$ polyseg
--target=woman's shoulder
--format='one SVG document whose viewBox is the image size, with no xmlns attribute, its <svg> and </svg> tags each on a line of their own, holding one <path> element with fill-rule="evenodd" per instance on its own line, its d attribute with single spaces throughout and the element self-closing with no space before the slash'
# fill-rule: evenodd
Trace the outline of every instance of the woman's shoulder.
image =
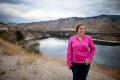
<svg viewBox="0 0 120 80">
<path fill-rule="evenodd" d="M 90 35 L 86 35 L 86 34 L 83 36 L 88 37 L 92 37 Z"/>
<path fill-rule="evenodd" d="M 69 39 L 73 39 L 76 38 L 76 35 L 74 35 L 69 38 Z"/>
<path fill-rule="evenodd" d="M 91 39 L 93 38 L 89 35 L 84 35 L 86 38 Z"/>
</svg>

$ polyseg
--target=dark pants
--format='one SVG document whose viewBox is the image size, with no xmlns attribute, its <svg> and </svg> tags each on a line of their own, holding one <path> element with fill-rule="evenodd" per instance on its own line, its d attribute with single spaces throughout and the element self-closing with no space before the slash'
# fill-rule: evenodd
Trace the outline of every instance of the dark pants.
<svg viewBox="0 0 120 80">
<path fill-rule="evenodd" d="M 73 80 L 86 80 L 89 69 L 90 68 L 90 64 L 86 65 L 88 64 L 78 63 L 72 63 L 73 66 L 70 68 L 72 68 L 73 76 Z"/>
</svg>

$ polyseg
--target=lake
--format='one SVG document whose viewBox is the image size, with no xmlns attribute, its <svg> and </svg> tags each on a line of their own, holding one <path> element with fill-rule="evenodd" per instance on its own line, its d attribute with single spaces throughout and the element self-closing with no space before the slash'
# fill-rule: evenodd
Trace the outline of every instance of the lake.
<svg viewBox="0 0 120 80">
<path fill-rule="evenodd" d="M 94 60 L 93 60 L 96 64 L 108 67 L 119 68 L 120 68 L 120 46 L 115 46 L 103 45 L 95 44 L 96 48 L 96 53 L 94 57 Z M 66 55 L 66 50 L 68 42 L 68 39 L 63 39 L 52 37 L 48 37 L 50 38 L 39 40 L 36 41 L 40 43 L 39 50 L 44 54 L 46 54 L 50 56 L 60 56 L 65 57 Z"/>
</svg>

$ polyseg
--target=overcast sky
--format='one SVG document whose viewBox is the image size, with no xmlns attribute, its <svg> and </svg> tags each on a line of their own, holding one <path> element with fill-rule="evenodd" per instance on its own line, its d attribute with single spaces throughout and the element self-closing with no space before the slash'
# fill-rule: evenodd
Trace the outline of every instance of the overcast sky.
<svg viewBox="0 0 120 80">
<path fill-rule="evenodd" d="M 116 15 L 120 15 L 120 10 L 119 6 L 120 4 L 120 0 L 0 0 L 0 21 L 5 22 L 13 22 L 17 23 L 30 22 L 34 22 L 50 20 L 55 20 L 60 18 L 75 17 L 84 17 L 95 16 L 103 14 Z"/>
</svg>

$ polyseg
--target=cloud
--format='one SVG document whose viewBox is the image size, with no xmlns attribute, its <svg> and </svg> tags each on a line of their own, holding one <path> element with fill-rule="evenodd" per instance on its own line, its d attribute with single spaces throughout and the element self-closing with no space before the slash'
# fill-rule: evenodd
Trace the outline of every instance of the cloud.
<svg viewBox="0 0 120 80">
<path fill-rule="evenodd" d="M 109 8 L 110 13 L 113 14 L 119 14 L 120 16 L 120 6 L 119 8 L 120 4 L 120 0 L 106 0 L 106 4 L 107 2 L 106 7 Z"/>
<path fill-rule="evenodd" d="M 18 18 L 22 18 L 26 20 L 30 21 L 34 20 L 35 21 L 45 20 L 56 19 L 64 17 L 72 17 L 70 16 L 74 13 L 69 12 L 69 14 L 67 14 L 63 11 L 55 10 L 50 10 L 38 9 L 34 9 L 27 11 L 26 11 L 25 7 L 23 10 L 23 7 L 21 11 L 21 9 L 17 9 L 19 8 L 23 6 L 24 5 L 19 5 L 19 7 L 17 6 L 18 7 L 9 4 L 9 6 L 7 3 L 8 6 L 5 5 L 7 4 L 2 4 L 0 8 L 0 12 L 1 16 L 14 17 Z M 10 6 L 12 7 L 7 7 Z"/>
<path fill-rule="evenodd" d="M 4 3 L 17 4 L 24 3 L 24 0 L 0 0 L 0 3 Z"/>
<path fill-rule="evenodd" d="M 6 17 L 11 18 L 17 19 L 22 21 L 20 22 L 24 22 L 26 19 L 26 22 L 30 22 L 50 20 L 61 18 L 74 17 L 83 17 L 94 16 L 102 14 L 108 14 L 119 15 L 120 13 L 120 7 L 119 9 L 120 1 L 118 0 L 91 0 L 93 1 L 87 0 L 37 0 L 39 1 L 30 0 L 18 1 L 18 2 L 15 0 L 10 0 L 4 1 L 2 0 L 3 3 L 0 3 L 0 17 L 4 16 L 8 16 Z M 14 2 L 15 1 L 17 2 Z M 10 3 L 12 4 L 9 4 Z"/>
</svg>

